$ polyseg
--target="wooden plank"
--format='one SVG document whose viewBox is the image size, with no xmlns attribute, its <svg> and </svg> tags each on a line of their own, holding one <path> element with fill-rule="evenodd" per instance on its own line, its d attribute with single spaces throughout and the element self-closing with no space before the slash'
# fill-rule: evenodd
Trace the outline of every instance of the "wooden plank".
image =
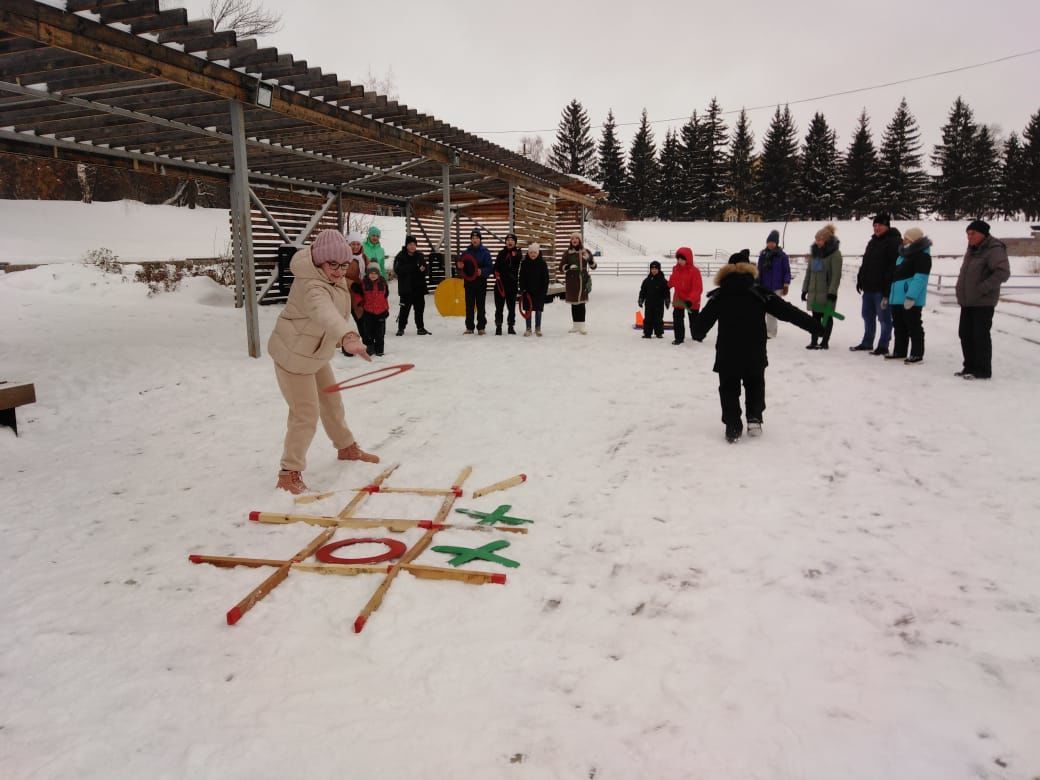
<svg viewBox="0 0 1040 780">
<path fill-rule="evenodd" d="M 234 625 L 250 610 L 269 593 L 286 579 L 292 564 L 287 562 L 263 581 L 230 610 L 226 614 L 227 625 Z"/>
<path fill-rule="evenodd" d="M 473 491 L 472 497 L 477 498 L 490 493 L 506 489 L 513 486 L 524 483 L 527 479 L 526 474 L 521 473 L 514 476 Z"/>
<path fill-rule="evenodd" d="M 34 383 L 23 383 L 0 380 L 0 409 L 11 409 L 20 406 L 37 402 Z"/>
<path fill-rule="evenodd" d="M 379 565 L 343 564 L 299 563 L 293 563 L 291 568 L 295 571 L 303 571 L 321 574 L 329 574 L 350 576 L 359 574 L 380 573 L 385 574 L 389 568 L 387 564 Z"/>
<path fill-rule="evenodd" d="M 346 519 L 352 516 L 357 508 L 367 497 L 369 493 L 358 493 L 351 500 L 338 515 L 339 519 Z M 373 485 L 380 485 L 398 468 L 399 464 L 393 464 L 380 473 L 372 482 Z"/>
<path fill-rule="evenodd" d="M 506 574 L 480 571 L 457 569 L 451 569 L 413 564 L 407 564 L 400 567 L 410 574 L 420 579 L 447 580 L 458 581 L 470 584 L 506 584 Z"/>
<path fill-rule="evenodd" d="M 401 533 L 416 527 L 421 523 L 426 521 L 403 518 L 368 518 L 316 516 L 259 512 L 252 512 L 249 517 L 253 521 L 266 524 L 284 524 L 301 523 L 323 527 L 364 529 L 377 528 L 384 528 L 394 532 Z"/>
<path fill-rule="evenodd" d="M 215 556 L 207 555 L 193 554 L 189 556 L 189 561 L 193 563 L 205 563 L 221 567 L 230 568 L 239 566 L 254 567 L 273 566 L 278 568 L 292 562 L 284 560 L 267 559 L 227 556 Z"/>
</svg>

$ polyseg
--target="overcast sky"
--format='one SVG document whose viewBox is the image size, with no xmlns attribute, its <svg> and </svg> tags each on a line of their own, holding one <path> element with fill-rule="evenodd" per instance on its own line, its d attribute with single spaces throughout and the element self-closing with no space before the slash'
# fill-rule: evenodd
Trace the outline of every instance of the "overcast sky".
<svg viewBox="0 0 1040 780">
<path fill-rule="evenodd" d="M 391 68 L 399 101 L 512 149 L 527 131 L 539 131 L 549 147 L 563 106 L 575 97 L 587 108 L 596 142 L 609 108 L 619 123 L 637 122 L 645 106 L 651 121 L 687 116 L 716 96 L 724 110 L 781 103 L 893 81 L 1040 49 L 1040 0 L 872 0 L 862 3 L 816 0 L 738 0 L 703 2 L 526 0 L 522 3 L 496 3 L 489 0 L 397 0 L 387 3 L 322 0 L 266 0 L 266 6 L 283 14 L 283 30 L 261 41 L 353 82 L 364 83 L 369 72 L 383 78 Z M 802 137 L 814 112 L 821 111 L 839 134 L 839 147 L 845 149 L 861 108 L 867 108 L 877 142 L 902 97 L 906 95 L 929 154 L 955 98 L 960 94 L 974 110 L 977 121 L 1018 133 L 1040 106 L 1039 53 L 978 69 L 791 107 Z M 773 108 L 750 112 L 757 143 L 761 142 Z M 185 4 L 193 18 L 206 15 L 207 0 L 190 0 Z M 659 145 L 668 127 L 680 127 L 682 121 L 652 125 Z M 626 150 L 635 126 L 618 127 Z"/>
</svg>

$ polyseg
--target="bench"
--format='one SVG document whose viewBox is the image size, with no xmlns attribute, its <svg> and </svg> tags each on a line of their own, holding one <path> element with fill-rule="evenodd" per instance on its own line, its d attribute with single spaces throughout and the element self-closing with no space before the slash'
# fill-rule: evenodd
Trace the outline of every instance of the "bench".
<svg viewBox="0 0 1040 780">
<path fill-rule="evenodd" d="M 17 436 L 17 423 L 15 410 L 19 406 L 36 402 L 34 383 L 23 383 L 0 380 L 0 425 L 12 428 Z"/>
</svg>

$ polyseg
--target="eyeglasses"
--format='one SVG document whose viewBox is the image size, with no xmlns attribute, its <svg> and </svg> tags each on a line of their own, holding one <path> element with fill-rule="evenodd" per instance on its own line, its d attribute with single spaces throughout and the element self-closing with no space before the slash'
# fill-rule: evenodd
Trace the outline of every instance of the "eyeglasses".
<svg viewBox="0 0 1040 780">
<path fill-rule="evenodd" d="M 349 268 L 351 264 L 350 262 L 340 263 L 329 262 L 325 264 L 329 269 L 334 270 L 343 271 Z"/>
</svg>

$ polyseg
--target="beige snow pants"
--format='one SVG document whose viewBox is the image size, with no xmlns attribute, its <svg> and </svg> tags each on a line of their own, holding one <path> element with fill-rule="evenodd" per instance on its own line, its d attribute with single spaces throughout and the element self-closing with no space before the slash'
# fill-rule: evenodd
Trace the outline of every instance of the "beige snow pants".
<svg viewBox="0 0 1040 780">
<path fill-rule="evenodd" d="M 327 363 L 314 374 L 292 374 L 274 364 L 279 388 L 289 407 L 281 469 L 302 472 L 305 468 L 307 451 L 314 437 L 319 418 L 325 431 L 337 449 L 347 448 L 356 441 L 346 422 L 343 402 L 339 393 L 323 393 L 320 389 L 336 382 L 331 366 Z"/>
</svg>

